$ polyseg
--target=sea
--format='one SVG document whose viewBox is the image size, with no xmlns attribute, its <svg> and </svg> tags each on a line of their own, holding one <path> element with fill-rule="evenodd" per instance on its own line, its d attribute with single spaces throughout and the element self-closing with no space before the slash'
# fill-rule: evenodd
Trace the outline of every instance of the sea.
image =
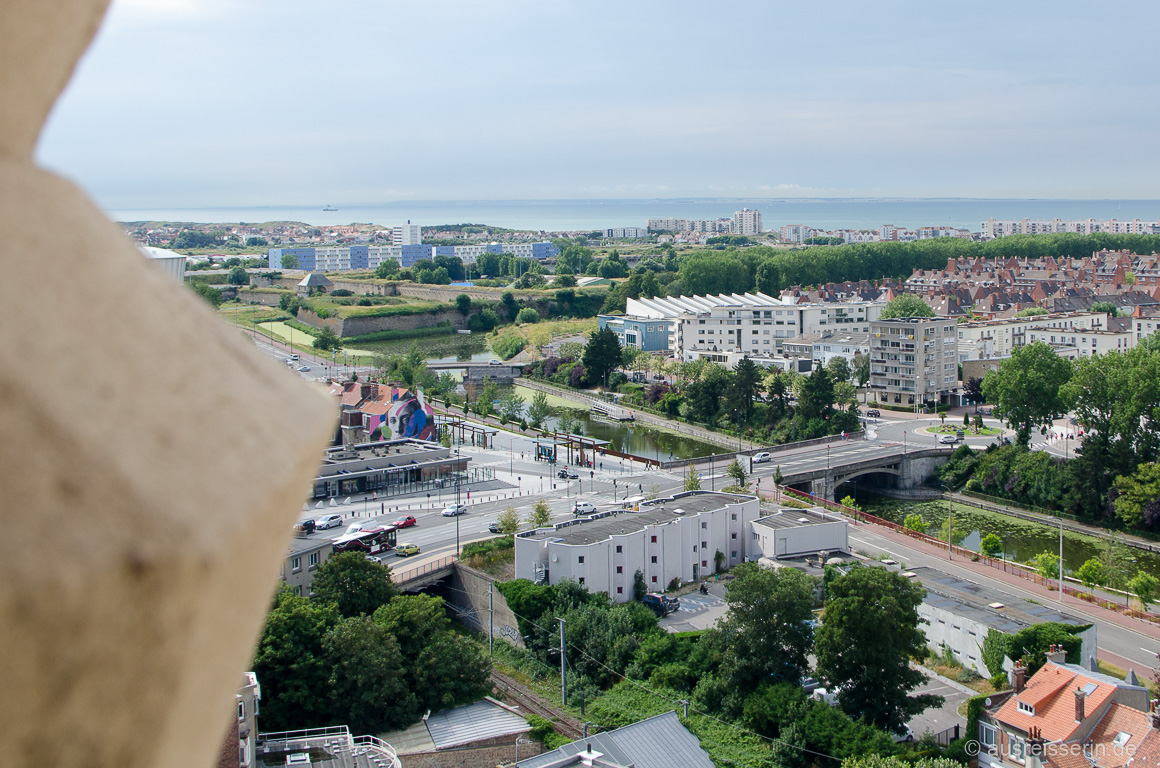
<svg viewBox="0 0 1160 768">
<path fill-rule="evenodd" d="M 259 223 L 275 221 L 298 221 L 317 226 L 368 223 L 391 226 L 409 222 L 425 226 L 445 224 L 481 224 L 523 231 L 550 233 L 589 231 L 619 227 L 645 227 L 649 218 L 712 219 L 727 218 L 742 207 L 762 212 L 763 227 L 768 230 L 791 224 L 803 224 L 826 230 L 849 228 L 876 229 L 885 224 L 908 228 L 939 225 L 978 231 L 985 220 L 1037 219 L 1160 220 L 1160 200 L 994 199 L 815 198 L 761 199 L 723 198 L 678 198 L 674 199 L 597 199 L 406 201 L 370 203 L 321 202 L 315 205 L 229 206 L 186 208 L 143 208 L 107 210 L 112 219 L 123 222 L 154 221 L 202 223 Z"/>
</svg>

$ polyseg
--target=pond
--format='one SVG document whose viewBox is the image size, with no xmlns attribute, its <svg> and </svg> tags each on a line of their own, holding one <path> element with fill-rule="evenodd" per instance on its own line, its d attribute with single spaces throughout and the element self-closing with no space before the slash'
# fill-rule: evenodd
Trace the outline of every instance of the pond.
<svg viewBox="0 0 1160 768">
<path fill-rule="evenodd" d="M 548 393 L 547 402 L 555 409 L 567 409 L 579 425 L 574 431 L 585 436 L 609 441 L 609 449 L 631 455 L 663 461 L 704 456 L 725 452 L 727 449 L 682 435 L 630 423 L 617 422 L 595 417 L 580 405 Z M 525 399 L 525 410 L 537 391 L 516 384 L 515 389 Z M 546 422 L 549 429 L 557 427 L 558 417 L 552 416 Z"/>
<path fill-rule="evenodd" d="M 953 534 L 955 543 L 977 552 L 982 537 L 993 533 L 1002 538 L 1007 559 L 1026 563 L 1041 552 L 1059 553 L 1059 529 L 955 503 L 954 507 Z M 1075 571 L 1088 559 L 1105 557 L 1110 546 L 1116 569 L 1122 574 L 1125 582 L 1141 570 L 1160 578 L 1160 555 L 1115 543 L 1110 532 L 1107 538 L 1084 535 L 1065 530 L 1063 538 L 1064 570 Z M 911 513 L 919 514 L 928 525 L 927 533 L 945 538 L 949 504 L 945 501 L 916 502 L 890 499 L 868 493 L 858 493 L 858 504 L 867 512 L 899 524 Z"/>
</svg>

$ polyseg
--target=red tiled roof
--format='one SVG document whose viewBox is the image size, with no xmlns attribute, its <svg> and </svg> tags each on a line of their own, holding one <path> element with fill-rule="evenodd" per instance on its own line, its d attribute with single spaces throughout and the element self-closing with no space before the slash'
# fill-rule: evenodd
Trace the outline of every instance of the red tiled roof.
<svg viewBox="0 0 1160 768">
<path fill-rule="evenodd" d="M 1075 721 L 1074 691 L 1091 685 L 1091 692 L 1086 696 L 1085 711 L 1088 717 L 1097 712 L 1112 694 L 1115 686 L 1106 682 L 1097 681 L 1077 672 L 1078 667 L 1070 667 L 1048 662 L 1028 681 L 1023 691 L 1009 698 L 994 715 L 995 719 L 1023 732 L 1029 732 L 1032 727 L 1039 728 L 1044 738 L 1052 742 L 1067 741 L 1079 725 Z M 1019 701 L 1035 706 L 1035 714 L 1031 715 L 1017 710 Z"/>
</svg>

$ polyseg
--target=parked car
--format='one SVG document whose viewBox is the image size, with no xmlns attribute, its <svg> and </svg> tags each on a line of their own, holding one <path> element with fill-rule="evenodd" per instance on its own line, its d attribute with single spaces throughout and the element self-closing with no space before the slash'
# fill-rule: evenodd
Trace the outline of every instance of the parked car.
<svg viewBox="0 0 1160 768">
<path fill-rule="evenodd" d="M 464 504 L 449 504 L 441 513 L 442 516 L 452 517 L 464 514 L 467 512 L 467 506 Z"/>
<path fill-rule="evenodd" d="M 752 459 L 752 463 L 762 463 L 767 462 L 771 460 L 771 453 L 767 452 L 760 452 L 753 455 Z"/>
<path fill-rule="evenodd" d="M 563 479 L 578 479 L 579 475 L 573 471 L 566 468 L 558 470 L 557 477 Z"/>
<path fill-rule="evenodd" d="M 398 528 L 403 528 L 410 527 L 416 524 L 418 520 L 413 516 L 408 515 L 399 518 L 391 524 Z"/>
<path fill-rule="evenodd" d="M 316 529 L 316 521 L 312 519 L 308 519 L 302 521 L 294 526 L 294 531 L 300 533 L 308 535 L 314 533 Z"/>
<path fill-rule="evenodd" d="M 641 600 L 642 604 L 651 609 L 659 617 L 663 617 L 669 614 L 673 610 L 667 602 L 665 596 L 657 593 L 648 593 Z"/>
<path fill-rule="evenodd" d="M 578 501 L 573 506 L 572 511 L 574 515 L 578 516 L 592 514 L 598 511 L 594 504 L 588 502 Z"/>
<path fill-rule="evenodd" d="M 488 524 L 488 531 L 494 533 L 503 533 L 503 529 L 501 524 L 497 521 L 494 521 Z"/>
<path fill-rule="evenodd" d="M 941 444 L 953 444 L 957 442 L 959 438 L 952 434 L 943 434 L 938 436 L 938 442 Z"/>
<path fill-rule="evenodd" d="M 315 520 L 315 528 L 322 530 L 333 528 L 340 527 L 343 517 L 339 514 L 328 514 L 320 517 Z"/>
<path fill-rule="evenodd" d="M 891 736 L 896 743 L 909 742 L 914 742 L 914 735 L 912 730 L 909 725 L 903 725 L 901 729 L 892 733 Z"/>
<path fill-rule="evenodd" d="M 869 418 L 881 418 L 881 413 L 879 409 L 868 409 L 866 412 L 866 416 Z"/>
<path fill-rule="evenodd" d="M 403 557 L 414 555 L 420 553 L 420 548 L 418 545 L 411 543 L 401 543 L 396 545 L 396 556 Z"/>
</svg>

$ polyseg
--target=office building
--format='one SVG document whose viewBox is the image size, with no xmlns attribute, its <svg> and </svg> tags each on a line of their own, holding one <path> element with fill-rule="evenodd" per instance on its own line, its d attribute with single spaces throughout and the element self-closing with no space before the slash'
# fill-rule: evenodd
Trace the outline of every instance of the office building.
<svg viewBox="0 0 1160 768">
<path fill-rule="evenodd" d="M 607 315 L 600 315 L 598 318 L 599 328 L 609 327 L 615 332 L 622 347 L 631 347 L 644 351 L 665 354 L 669 353 L 670 328 L 671 322 L 666 320 Z"/>
<path fill-rule="evenodd" d="M 949 403 L 958 386 L 957 363 L 958 359 L 956 321 L 943 318 L 911 317 L 870 322 L 870 385 L 878 402 L 915 407 Z"/>
</svg>

